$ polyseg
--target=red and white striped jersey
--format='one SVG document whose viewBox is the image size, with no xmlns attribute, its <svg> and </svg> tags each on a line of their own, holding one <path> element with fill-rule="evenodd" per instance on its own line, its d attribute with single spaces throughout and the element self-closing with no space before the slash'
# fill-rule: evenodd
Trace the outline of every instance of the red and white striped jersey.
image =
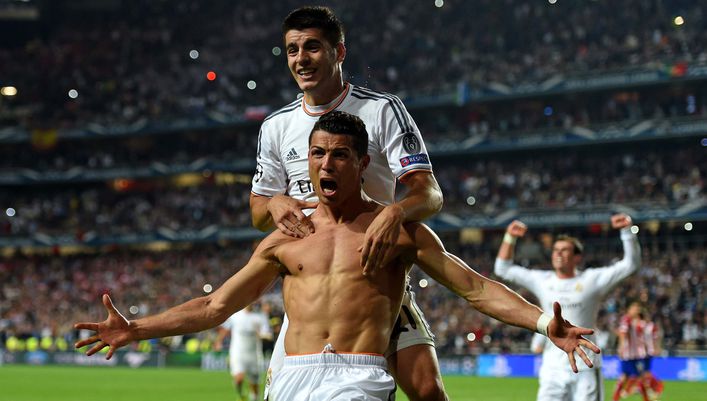
<svg viewBox="0 0 707 401">
<path fill-rule="evenodd" d="M 646 351 L 649 356 L 652 356 L 656 355 L 657 351 L 655 347 L 655 344 L 659 337 L 659 333 L 657 325 L 650 321 L 643 321 L 644 328 L 644 332 L 646 347 Z"/>
<path fill-rule="evenodd" d="M 618 350 L 618 355 L 621 360 L 629 360 L 642 359 L 648 356 L 646 341 L 647 339 L 645 322 L 637 318 L 633 318 L 628 315 L 625 315 L 621 318 L 618 331 L 620 335 L 623 335 L 625 341 L 620 341 Z"/>
</svg>

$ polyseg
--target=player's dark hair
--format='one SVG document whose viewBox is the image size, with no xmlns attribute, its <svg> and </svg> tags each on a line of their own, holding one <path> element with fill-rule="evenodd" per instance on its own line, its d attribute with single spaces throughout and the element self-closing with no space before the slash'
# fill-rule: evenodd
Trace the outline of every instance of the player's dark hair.
<svg viewBox="0 0 707 401">
<path fill-rule="evenodd" d="M 312 135 L 315 131 L 320 130 L 333 134 L 350 135 L 353 139 L 353 147 L 359 158 L 364 157 L 368 152 L 368 134 L 364 122 L 357 116 L 341 111 L 335 110 L 321 116 L 314 126 L 309 136 L 309 143 L 311 146 Z"/>
<path fill-rule="evenodd" d="M 282 31 L 283 37 L 289 30 L 303 30 L 309 28 L 316 28 L 320 29 L 327 40 L 334 47 L 339 43 L 344 43 L 345 38 L 343 25 L 338 18 L 330 8 L 323 6 L 306 6 L 294 10 L 286 17 L 282 25 Z"/>
<path fill-rule="evenodd" d="M 581 241 L 577 238 L 569 235 L 564 234 L 558 235 L 555 240 L 555 242 L 560 241 L 565 241 L 569 242 L 573 244 L 574 252 L 575 255 L 581 255 L 583 252 L 583 247 L 584 247 Z"/>
</svg>

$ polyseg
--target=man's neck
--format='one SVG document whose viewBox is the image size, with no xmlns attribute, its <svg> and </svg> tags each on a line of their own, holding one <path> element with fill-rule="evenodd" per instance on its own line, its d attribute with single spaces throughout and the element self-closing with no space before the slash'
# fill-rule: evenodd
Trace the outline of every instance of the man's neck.
<svg viewBox="0 0 707 401">
<path fill-rule="evenodd" d="M 369 201 L 359 197 L 355 197 L 341 204 L 333 205 L 328 205 L 322 202 L 319 203 L 315 212 L 319 216 L 332 223 L 339 224 L 351 222 L 363 213 L 370 212 L 376 209 L 379 205 L 375 202 Z"/>
<path fill-rule="evenodd" d="M 556 270 L 556 274 L 559 279 L 570 279 L 575 277 L 576 275 L 576 271 L 575 267 L 570 269 L 560 269 Z"/>
<path fill-rule="evenodd" d="M 337 79 L 332 79 L 330 84 L 317 90 L 309 91 L 304 91 L 304 100 L 307 105 L 314 106 L 320 106 L 329 104 L 339 97 L 345 89 L 345 85 L 342 79 L 340 77 Z"/>
</svg>

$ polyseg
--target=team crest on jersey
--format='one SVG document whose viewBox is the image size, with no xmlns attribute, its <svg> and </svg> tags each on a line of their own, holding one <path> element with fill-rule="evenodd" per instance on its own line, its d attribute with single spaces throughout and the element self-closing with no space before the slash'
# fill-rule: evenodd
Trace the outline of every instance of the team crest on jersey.
<svg viewBox="0 0 707 401">
<path fill-rule="evenodd" d="M 575 287 L 575 291 L 577 292 L 581 292 L 583 291 L 583 287 L 581 283 L 577 283 Z"/>
<path fill-rule="evenodd" d="M 291 148 L 286 157 L 286 161 L 291 161 L 295 160 L 300 159 L 300 157 L 294 148 Z"/>
<path fill-rule="evenodd" d="M 427 155 L 423 153 L 419 153 L 421 154 L 415 154 L 400 159 L 400 162 L 402 167 L 406 167 L 413 164 L 429 164 L 429 160 Z"/>
<path fill-rule="evenodd" d="M 404 148 L 406 152 L 412 155 L 418 153 L 420 149 L 420 142 L 417 137 L 414 133 L 406 133 L 403 137 L 402 143 Z"/>
</svg>

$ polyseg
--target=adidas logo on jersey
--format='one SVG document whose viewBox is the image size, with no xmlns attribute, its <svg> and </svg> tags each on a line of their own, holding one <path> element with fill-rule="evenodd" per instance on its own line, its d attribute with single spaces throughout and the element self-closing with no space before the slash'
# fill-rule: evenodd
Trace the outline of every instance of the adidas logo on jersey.
<svg viewBox="0 0 707 401">
<path fill-rule="evenodd" d="M 300 159 L 300 157 L 294 148 L 291 148 L 286 157 L 286 161 L 291 161 L 295 160 Z"/>
</svg>

